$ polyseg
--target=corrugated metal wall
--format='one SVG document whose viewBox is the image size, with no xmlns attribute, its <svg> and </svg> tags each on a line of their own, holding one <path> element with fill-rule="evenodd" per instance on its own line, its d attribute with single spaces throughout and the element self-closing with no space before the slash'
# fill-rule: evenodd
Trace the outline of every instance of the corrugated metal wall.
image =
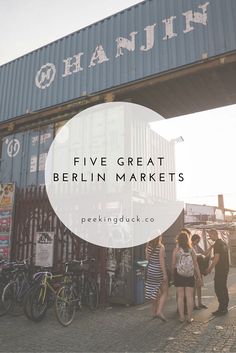
<svg viewBox="0 0 236 353">
<path fill-rule="evenodd" d="M 236 7 L 236 0 L 148 0 L 59 40 L 0 67 L 0 121 L 2 122 L 14 117 L 72 100 L 77 98 L 122 85 L 205 59 L 236 50 L 236 23 L 235 19 Z M 147 47 L 147 33 L 149 35 Z"/>
<path fill-rule="evenodd" d="M 54 125 L 48 125 L 43 128 L 30 130 L 23 132 L 21 132 L 5 137 L 2 142 L 2 152 L 0 170 L 0 183 L 10 182 L 15 182 L 18 187 L 23 187 L 35 185 L 44 185 L 44 173 L 46 156 L 54 137 Z"/>
</svg>

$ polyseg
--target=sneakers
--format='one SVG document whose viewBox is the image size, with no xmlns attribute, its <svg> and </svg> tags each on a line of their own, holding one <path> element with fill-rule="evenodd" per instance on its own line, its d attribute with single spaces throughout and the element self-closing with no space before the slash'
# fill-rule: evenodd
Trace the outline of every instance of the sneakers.
<svg viewBox="0 0 236 353">
<path fill-rule="evenodd" d="M 222 316 L 227 314 L 228 313 L 228 309 L 223 309 L 225 310 L 219 309 L 211 313 L 215 316 Z"/>
</svg>

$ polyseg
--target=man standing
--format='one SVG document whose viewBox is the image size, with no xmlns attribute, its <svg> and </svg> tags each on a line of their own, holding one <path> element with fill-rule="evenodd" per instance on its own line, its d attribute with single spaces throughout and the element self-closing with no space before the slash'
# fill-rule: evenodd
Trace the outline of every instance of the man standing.
<svg viewBox="0 0 236 353">
<path fill-rule="evenodd" d="M 211 272 L 214 267 L 215 269 L 214 286 L 216 295 L 219 303 L 219 307 L 216 311 L 211 314 L 218 316 L 224 315 L 228 313 L 228 305 L 229 299 L 227 285 L 227 280 L 229 269 L 229 263 L 228 248 L 225 242 L 218 237 L 218 233 L 216 229 L 211 229 L 209 232 L 209 236 L 212 241 L 214 241 L 214 247 L 213 245 L 214 253 L 214 257 L 210 265 L 207 270 L 207 274 Z"/>
</svg>

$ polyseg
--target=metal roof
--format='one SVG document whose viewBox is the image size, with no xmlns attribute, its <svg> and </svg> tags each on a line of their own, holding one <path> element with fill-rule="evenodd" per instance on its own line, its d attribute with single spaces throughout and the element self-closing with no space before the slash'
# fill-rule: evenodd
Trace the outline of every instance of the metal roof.
<svg viewBox="0 0 236 353">
<path fill-rule="evenodd" d="M 209 229 L 226 230 L 236 230 L 236 222 L 224 222 L 216 223 L 218 222 L 212 223 L 207 223 L 207 221 L 204 225 L 204 223 L 200 223 L 196 224 L 197 223 L 191 224 L 186 224 L 184 225 L 188 228 L 201 229 L 206 229 L 211 230 Z"/>
</svg>

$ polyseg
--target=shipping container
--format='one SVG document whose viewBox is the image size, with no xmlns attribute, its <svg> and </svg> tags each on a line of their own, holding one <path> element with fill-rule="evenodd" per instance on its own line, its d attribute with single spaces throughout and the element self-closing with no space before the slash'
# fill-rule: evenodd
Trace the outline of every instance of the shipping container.
<svg viewBox="0 0 236 353">
<path fill-rule="evenodd" d="M 236 0 L 194 0 L 184 0 L 180 1 L 172 0 L 147 0 L 140 3 L 34 51 L 0 67 L 0 123 L 24 115 L 90 95 L 120 87 L 168 72 L 211 59 L 220 55 L 225 55 L 236 51 L 236 23 L 235 19 L 236 7 Z M 189 81 L 189 88 L 194 84 Z"/>
<path fill-rule="evenodd" d="M 53 140 L 55 127 L 51 124 L 35 129 L 27 130 L 23 132 L 18 132 L 4 137 L 2 141 L 2 151 L 0 167 L 0 182 L 3 183 L 13 182 L 18 187 L 22 188 L 35 185 L 45 185 L 44 178 L 45 163 L 48 151 Z"/>
</svg>

